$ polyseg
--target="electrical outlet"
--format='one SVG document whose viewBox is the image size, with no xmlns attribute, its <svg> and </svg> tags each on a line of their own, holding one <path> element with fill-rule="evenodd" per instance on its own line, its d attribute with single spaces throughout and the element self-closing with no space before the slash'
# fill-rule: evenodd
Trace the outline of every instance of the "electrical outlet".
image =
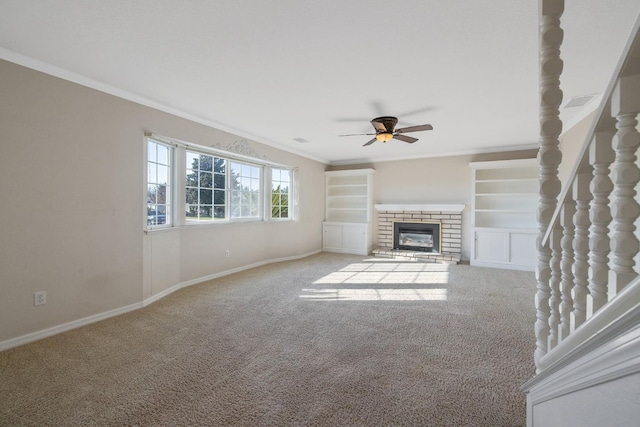
<svg viewBox="0 0 640 427">
<path fill-rule="evenodd" d="M 46 291 L 40 291 L 34 293 L 34 304 L 35 306 L 42 305 L 46 304 Z"/>
<path fill-rule="evenodd" d="M 228 249 L 225 251 L 225 255 L 227 259 L 228 258 L 230 257 L 230 251 Z"/>
</svg>

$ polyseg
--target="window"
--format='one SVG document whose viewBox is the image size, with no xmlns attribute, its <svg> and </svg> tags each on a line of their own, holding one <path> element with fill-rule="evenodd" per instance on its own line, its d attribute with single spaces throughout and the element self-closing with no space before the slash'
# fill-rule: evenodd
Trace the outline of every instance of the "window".
<svg viewBox="0 0 640 427">
<path fill-rule="evenodd" d="M 201 221 L 224 220 L 226 216 L 226 160 L 209 155 L 186 151 L 186 221 Z"/>
<path fill-rule="evenodd" d="M 260 218 L 260 202 L 261 168 L 257 166 L 235 162 L 230 162 L 230 187 L 231 191 L 230 214 L 230 218 Z"/>
<path fill-rule="evenodd" d="M 149 229 L 176 226 L 207 224 L 219 222 L 270 220 L 290 220 L 294 217 L 292 191 L 294 184 L 293 169 L 253 157 L 189 143 L 150 134 L 146 134 L 147 154 L 147 225 Z"/>
<path fill-rule="evenodd" d="M 147 151 L 147 226 L 168 225 L 172 224 L 171 211 L 171 157 L 172 151 L 171 147 L 148 138 Z"/>
<path fill-rule="evenodd" d="M 271 218 L 277 219 L 290 218 L 290 211 L 289 206 L 291 182 L 291 171 L 283 169 L 272 169 L 271 186 Z"/>
</svg>

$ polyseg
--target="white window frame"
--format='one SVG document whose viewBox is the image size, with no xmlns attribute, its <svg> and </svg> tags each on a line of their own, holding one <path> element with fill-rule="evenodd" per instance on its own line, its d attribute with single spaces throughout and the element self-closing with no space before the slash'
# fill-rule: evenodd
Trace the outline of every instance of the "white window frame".
<svg viewBox="0 0 640 427">
<path fill-rule="evenodd" d="M 215 226 L 222 224 L 240 222 L 275 221 L 295 221 L 297 213 L 297 202 L 293 196 L 297 197 L 297 168 L 222 150 L 207 147 L 157 135 L 152 133 L 145 133 L 145 171 L 147 171 L 148 157 L 147 149 L 149 140 L 169 146 L 171 155 L 171 183 L 171 224 L 147 226 L 146 230 L 154 230 L 181 227 L 185 226 L 190 227 Z M 225 203 L 225 218 L 206 221 L 190 220 L 186 215 L 186 175 L 187 169 L 186 160 L 187 152 L 221 158 L 226 161 L 225 176 L 225 188 L 226 192 Z M 231 217 L 231 185 L 229 177 L 231 172 L 231 162 L 243 164 L 258 168 L 260 172 L 258 211 L 258 216 L 252 217 Z M 272 169 L 281 169 L 290 171 L 289 218 L 271 218 L 271 183 Z M 146 202 L 148 171 L 145 175 L 145 201 Z M 147 211 L 145 202 L 145 213 Z"/>
<path fill-rule="evenodd" d="M 174 226 L 176 218 L 175 213 L 175 202 L 176 198 L 175 189 L 175 146 L 151 137 L 145 138 L 145 164 L 144 187 L 144 217 L 145 229 L 156 229 L 169 228 Z M 157 220 L 152 223 L 149 218 L 149 206 L 153 205 L 157 206 L 154 210 L 157 219 L 158 207 L 157 199 L 152 203 L 149 198 L 149 186 L 163 184 L 158 181 L 157 176 L 158 170 L 155 171 L 156 181 L 150 180 L 150 166 L 152 163 L 157 168 L 164 165 L 168 170 L 166 175 L 168 182 L 166 183 L 165 198 L 166 203 L 161 204 L 165 207 L 165 219 L 162 223 L 158 223 Z M 157 155 L 153 162 L 150 158 L 149 147 L 150 143 L 167 148 L 167 163 L 159 163 Z"/>
<path fill-rule="evenodd" d="M 229 210 L 229 220 L 264 220 L 264 215 L 262 207 L 264 206 L 264 173 L 265 167 L 251 163 L 234 160 L 229 160 L 227 175 L 229 198 L 228 208 Z M 242 212 L 244 205 L 233 205 L 233 201 L 236 196 L 234 193 L 240 193 L 240 200 L 245 198 L 245 193 L 252 200 L 253 186 L 252 181 L 258 179 L 258 199 L 255 208 L 256 215 L 243 215 Z M 231 175 L 234 165 L 240 165 L 241 170 L 240 181 L 241 188 L 239 190 L 232 188 L 232 180 Z M 240 210 L 240 216 L 233 216 L 233 211 L 237 206 Z M 242 188 L 245 184 L 246 179 L 249 184 L 249 191 Z M 253 201 L 249 201 L 249 209 L 252 209 Z M 245 165 L 248 169 L 248 175 L 243 175 L 245 172 Z"/>
<path fill-rule="evenodd" d="M 218 222 L 227 221 L 229 218 L 230 195 L 229 186 L 229 159 L 219 155 L 204 152 L 187 148 L 185 148 L 185 160 L 188 158 L 187 154 L 189 153 L 202 156 L 212 157 L 212 168 L 211 172 L 212 185 L 211 189 L 212 193 L 212 201 L 211 206 L 213 218 L 209 220 L 204 220 L 187 216 L 185 208 L 185 221 L 188 224 L 206 224 L 214 222 Z M 224 213 L 224 218 L 215 218 L 215 191 L 220 189 L 215 187 L 215 180 L 216 174 L 221 175 L 215 171 L 215 159 L 220 159 L 225 161 L 224 184 L 223 190 L 225 194 Z M 185 194 L 185 207 L 188 205 L 186 200 L 187 190 L 186 180 L 187 176 L 187 171 L 191 170 L 185 162 L 184 167 L 184 174 L 185 180 L 183 183 Z M 198 184 L 197 188 L 199 193 L 202 189 Z M 202 204 L 198 202 L 197 206 L 200 207 Z M 200 193 L 198 196 L 198 201 L 199 199 Z"/>
<path fill-rule="evenodd" d="M 268 186 L 269 192 L 267 217 L 272 221 L 290 221 L 294 220 L 295 207 L 294 198 L 294 174 L 295 170 L 291 168 L 279 167 L 270 167 L 269 172 Z M 288 203 L 287 205 L 288 217 L 273 217 L 273 210 L 272 198 L 273 194 L 273 170 L 287 171 L 289 173 L 288 190 Z"/>
</svg>

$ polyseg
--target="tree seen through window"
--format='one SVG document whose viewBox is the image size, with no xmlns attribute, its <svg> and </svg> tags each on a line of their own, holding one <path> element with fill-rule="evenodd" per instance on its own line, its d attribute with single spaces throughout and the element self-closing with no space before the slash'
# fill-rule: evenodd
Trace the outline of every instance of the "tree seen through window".
<svg viewBox="0 0 640 427">
<path fill-rule="evenodd" d="M 226 219 L 226 160 L 222 158 L 186 151 L 186 217 L 188 221 L 208 221 Z"/>
</svg>

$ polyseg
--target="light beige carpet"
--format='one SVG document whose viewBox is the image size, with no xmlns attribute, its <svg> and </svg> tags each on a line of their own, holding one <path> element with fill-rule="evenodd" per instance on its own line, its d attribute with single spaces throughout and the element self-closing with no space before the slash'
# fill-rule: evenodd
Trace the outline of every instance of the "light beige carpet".
<svg viewBox="0 0 640 427">
<path fill-rule="evenodd" d="M 197 426 L 251 425 L 256 426 L 525 426 L 525 399 L 518 387 L 533 375 L 535 278 L 532 273 L 470 267 L 401 262 L 323 253 L 300 260 L 264 266 L 181 290 L 143 309 L 0 353 L 0 426 L 53 426 Z"/>
</svg>

